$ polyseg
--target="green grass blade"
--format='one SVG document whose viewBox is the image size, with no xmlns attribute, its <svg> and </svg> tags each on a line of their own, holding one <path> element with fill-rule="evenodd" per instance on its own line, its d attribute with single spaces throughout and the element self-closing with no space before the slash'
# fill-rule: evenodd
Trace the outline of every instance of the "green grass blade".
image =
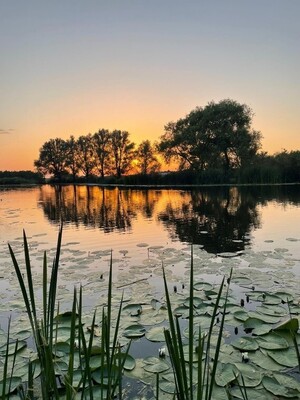
<svg viewBox="0 0 300 400">
<path fill-rule="evenodd" d="M 62 235 L 62 225 L 59 231 L 56 249 L 56 253 L 51 273 L 50 284 L 49 288 L 48 301 L 47 318 L 48 326 L 52 327 L 53 326 L 55 310 L 56 295 L 57 287 L 57 282 L 59 262 L 61 249 Z M 49 341 L 52 345 L 53 339 L 53 331 L 54 330 L 50 329 L 49 334 Z"/>
<path fill-rule="evenodd" d="M 188 397 L 189 389 L 189 381 L 187 375 L 185 363 L 184 353 L 183 348 L 183 344 L 178 317 L 175 317 L 175 322 L 176 330 L 177 334 L 176 334 L 178 342 L 179 358 L 179 365 L 181 369 L 181 374 L 184 391 Z"/>
<path fill-rule="evenodd" d="M 49 337 L 49 330 L 50 328 L 47 322 L 47 260 L 46 251 L 44 252 L 43 265 L 43 317 L 44 321 L 45 331 L 44 333 L 45 337 Z"/>
<path fill-rule="evenodd" d="M 226 313 L 227 304 L 227 300 L 229 292 L 229 284 L 228 284 L 226 293 L 225 298 L 225 302 L 224 304 L 222 317 L 220 325 L 219 331 L 216 348 L 214 357 L 213 366 L 211 374 L 211 378 L 210 385 L 208 393 L 208 399 L 210 400 L 212 397 L 212 393 L 215 380 L 216 371 L 217 367 L 219 354 L 221 345 L 222 335 L 223 332 Z M 221 284 L 216 303 L 216 310 L 217 310 L 220 300 L 223 288 L 224 287 L 225 277 L 224 277 Z M 231 270 L 229 280 L 230 283 L 232 275 L 232 270 Z M 211 335 L 210 333 L 209 342 L 210 344 L 210 339 Z M 215 319 L 216 313 L 215 312 L 214 315 L 215 313 L 214 317 Z"/>
<path fill-rule="evenodd" d="M 173 366 L 173 369 L 175 373 L 175 382 L 177 386 L 177 390 L 181 393 L 181 396 L 184 396 L 183 399 L 185 398 L 184 384 L 180 366 L 180 359 L 178 342 L 175 325 L 174 321 L 169 293 L 165 273 L 164 266 L 162 270 L 163 272 L 163 277 L 165 292 L 169 324 L 170 330 L 165 330 L 165 334 L 166 342 L 170 355 Z"/>
<path fill-rule="evenodd" d="M 25 262 L 27 279 L 28 285 L 29 295 L 31 306 L 31 310 L 35 324 L 37 324 L 37 319 L 35 302 L 35 298 L 33 284 L 32 277 L 31 264 L 30 260 L 28 244 L 26 234 L 24 230 L 23 231 L 23 238 L 24 246 Z"/>
<path fill-rule="evenodd" d="M 203 372 L 202 367 L 202 360 L 204 348 L 204 338 L 201 338 L 201 328 L 199 325 L 198 342 L 198 347 L 197 351 L 198 359 L 197 365 L 198 369 L 198 376 L 197 383 L 198 381 L 197 388 L 197 400 L 202 400 L 203 394 L 203 390 L 204 390 L 202 382 L 203 382 L 202 377 Z"/>
<path fill-rule="evenodd" d="M 189 365 L 189 377 L 190 395 L 190 399 L 193 400 L 193 363 L 194 341 L 194 299 L 193 301 L 194 296 L 193 283 L 194 285 L 193 256 L 193 244 L 191 247 L 191 255 L 190 278 L 190 286 L 189 295 L 190 299 L 189 304 Z"/>
<path fill-rule="evenodd" d="M 81 398 L 83 400 L 86 387 L 86 380 L 88 380 L 88 386 L 87 386 L 89 393 L 89 400 L 93 400 L 93 392 L 92 388 L 93 384 L 92 381 L 91 370 L 89 366 L 90 364 L 91 353 L 93 342 L 93 334 L 95 326 L 96 314 L 96 310 L 94 313 L 92 322 L 91 327 L 91 333 L 89 337 L 89 341 L 88 345 L 87 345 L 84 333 L 82 321 L 82 287 L 80 287 L 79 304 L 78 310 L 79 318 L 79 341 L 82 345 L 82 350 L 84 357 L 85 363 L 83 373 L 83 381 L 82 379 L 83 388 Z"/>
<path fill-rule="evenodd" d="M 108 290 L 108 296 L 107 315 L 107 322 L 108 334 L 108 338 L 110 338 L 111 321 L 112 305 L 112 252 L 111 250 L 110 263 L 109 271 Z M 108 341 L 108 347 L 109 345 L 109 339 Z"/>
<path fill-rule="evenodd" d="M 29 299 L 22 274 L 18 263 L 16 259 L 13 251 L 9 243 L 8 245 L 9 249 L 12 260 L 15 270 L 19 284 L 22 294 L 26 309 L 27 314 L 29 319 L 33 334 L 35 341 L 37 345 L 36 326 L 32 316 L 31 307 Z"/>
<path fill-rule="evenodd" d="M 77 294 L 76 287 L 74 287 L 73 303 L 72 307 L 71 326 L 71 330 L 70 339 L 69 343 L 70 347 L 69 359 L 68 370 L 66 378 L 66 399 L 68 400 L 72 400 L 74 391 L 73 384 L 74 363 L 75 343 L 76 320 L 76 312 Z"/>
<path fill-rule="evenodd" d="M 6 350 L 4 362 L 3 376 L 2 377 L 3 383 L 1 399 L 5 399 L 5 395 L 7 378 L 8 374 L 7 375 L 8 365 L 8 357 L 9 349 L 10 335 L 10 331 L 11 317 L 9 317 L 8 326 L 8 331 L 6 345 Z"/>
<path fill-rule="evenodd" d="M 27 399 L 30 400 L 34 400 L 34 381 L 33 377 L 34 375 L 34 371 L 32 367 L 32 362 L 30 361 L 28 365 L 28 371 L 27 394 Z"/>
</svg>

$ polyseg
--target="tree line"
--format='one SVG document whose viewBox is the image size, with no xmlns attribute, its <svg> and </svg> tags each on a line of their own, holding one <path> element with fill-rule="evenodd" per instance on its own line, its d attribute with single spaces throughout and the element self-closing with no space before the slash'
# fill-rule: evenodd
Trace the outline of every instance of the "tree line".
<svg viewBox="0 0 300 400">
<path fill-rule="evenodd" d="M 96 177 L 102 180 L 107 177 L 115 177 L 119 181 L 125 177 L 126 183 L 164 183 L 168 184 L 189 183 L 193 184 L 204 183 L 266 183 L 300 181 L 300 151 L 289 152 L 283 151 L 272 156 L 261 150 L 261 133 L 252 128 L 253 112 L 250 107 L 227 98 L 217 103 L 211 102 L 204 107 L 197 107 L 184 117 L 166 124 L 162 135 L 157 143 L 152 143 L 148 140 L 142 141 L 138 146 L 130 140 L 130 134 L 126 131 L 101 129 L 93 134 L 82 135 L 77 139 L 72 136 L 66 140 L 58 138 L 47 141 L 41 146 L 39 157 L 34 163 L 38 172 L 44 175 L 51 175 L 57 182 L 69 177 L 74 181 L 81 175 L 87 180 Z M 153 178 L 149 177 L 161 170 L 161 165 L 159 161 L 161 156 L 166 164 L 170 163 L 178 165 L 178 172 L 169 173 L 167 177 L 157 174 Z M 136 177 L 128 176 L 129 172 L 134 173 Z M 142 181 L 136 175 L 143 176 Z"/>
<path fill-rule="evenodd" d="M 158 171 L 161 167 L 155 152 L 155 148 L 149 140 L 143 140 L 136 149 L 135 143 L 130 140 L 128 131 L 100 129 L 99 131 L 93 134 L 82 135 L 77 139 L 72 135 L 66 141 L 60 138 L 52 139 L 44 143 L 40 150 L 39 160 L 35 160 L 34 164 L 38 171 L 45 175 L 49 174 L 53 176 L 56 180 L 60 181 L 67 175 L 72 175 L 74 182 L 80 173 L 88 180 L 92 175 L 103 178 L 110 175 L 114 175 L 118 178 L 132 170 L 134 164 L 137 171 L 142 174 L 149 174 Z"/>
</svg>

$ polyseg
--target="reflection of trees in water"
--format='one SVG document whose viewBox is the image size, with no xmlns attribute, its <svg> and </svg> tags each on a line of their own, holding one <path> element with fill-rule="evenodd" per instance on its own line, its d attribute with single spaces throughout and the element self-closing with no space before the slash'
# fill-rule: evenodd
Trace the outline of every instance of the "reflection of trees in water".
<svg viewBox="0 0 300 400">
<path fill-rule="evenodd" d="M 208 252 L 234 251 L 243 249 L 247 235 L 252 229 L 260 226 L 260 217 L 258 211 L 258 205 L 264 206 L 270 201 L 277 201 L 283 205 L 288 204 L 300 205 L 299 186 L 273 187 L 248 187 L 234 188 L 224 187 L 196 190 L 146 190 L 107 188 L 84 186 L 65 186 L 61 187 L 41 186 L 39 202 L 49 220 L 55 223 L 59 223 L 61 219 L 66 223 L 89 226 L 110 232 L 114 230 L 127 231 L 132 228 L 132 221 L 142 215 L 143 219 L 157 219 L 163 223 L 173 239 L 203 245 Z"/>
<path fill-rule="evenodd" d="M 246 193 L 256 199 L 262 205 L 267 205 L 270 201 L 274 201 L 280 203 L 284 206 L 290 204 L 290 205 L 299 206 L 300 204 L 300 184 L 288 184 L 284 185 L 265 185 L 246 187 L 240 187 L 241 194 Z"/>
<path fill-rule="evenodd" d="M 257 204 L 252 196 L 242 195 L 238 189 L 234 188 L 220 188 L 218 189 L 201 191 L 195 190 L 188 192 L 182 196 L 182 204 L 178 207 L 174 207 L 171 201 L 167 206 L 165 212 L 160 213 L 159 217 L 168 228 L 173 238 L 179 237 L 180 241 L 203 245 L 208 252 L 236 251 L 244 248 L 245 236 L 250 231 L 252 227 L 259 227 L 260 220 L 256 206 Z"/>
<path fill-rule="evenodd" d="M 106 233 L 115 230 L 127 231 L 131 229 L 132 222 L 137 216 L 138 211 L 147 219 L 152 218 L 156 204 L 162 192 L 152 191 L 128 190 L 113 189 L 85 186 L 58 186 L 54 187 L 44 186 L 40 190 L 40 195 L 39 202 L 49 220 L 55 223 L 59 223 L 62 219 L 66 223 L 72 223 L 77 226 L 81 224 L 95 228 L 103 229 Z"/>
</svg>

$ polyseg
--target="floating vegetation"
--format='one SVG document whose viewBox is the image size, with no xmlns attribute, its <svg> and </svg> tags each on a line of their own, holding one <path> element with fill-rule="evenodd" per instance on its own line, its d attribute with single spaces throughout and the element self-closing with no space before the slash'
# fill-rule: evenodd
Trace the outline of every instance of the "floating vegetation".
<svg viewBox="0 0 300 400">
<path fill-rule="evenodd" d="M 48 266 L 46 254 L 42 256 L 34 250 L 34 258 L 42 260 L 44 277 L 29 259 L 29 250 L 39 246 L 35 241 L 29 244 L 25 235 L 23 245 L 19 239 L 15 241 L 16 251 L 10 250 L 19 280 L 13 274 L 5 275 L 3 282 L 9 282 L 0 296 L 8 300 L 0 310 L 12 310 L 19 318 L 11 323 L 8 331 L 0 329 L 0 391 L 13 399 L 35 386 L 38 379 L 46 383 L 37 397 L 43 399 L 47 390 L 64 393 L 67 397 L 76 392 L 88 399 L 93 396 L 108 398 L 110 393 L 123 392 L 125 398 L 132 398 L 132 394 L 123 382 L 121 375 L 152 388 L 147 398 L 172 398 L 174 393 L 189 393 L 192 387 L 195 399 L 199 399 L 201 390 L 213 399 L 226 398 L 226 393 L 241 399 L 241 393 L 247 393 L 248 398 L 267 399 L 276 396 L 295 398 L 300 397 L 299 378 L 300 359 L 299 352 L 300 289 L 299 282 L 291 271 L 282 269 L 282 261 L 288 261 L 288 250 L 282 248 L 256 253 L 250 250 L 240 253 L 219 253 L 217 258 L 195 245 L 192 258 L 193 272 L 191 276 L 191 258 L 188 247 L 183 251 L 140 243 L 138 247 L 148 247 L 142 264 L 129 265 L 127 250 L 119 250 L 120 258 L 114 261 L 109 250 L 87 252 L 68 248 L 78 243 L 69 242 L 67 247 L 59 243 L 54 255 L 54 269 Z M 131 341 L 141 347 L 141 358 L 135 358 L 128 354 Z M 143 358 L 143 345 L 146 341 L 153 346 L 153 357 Z M 41 339 L 49 343 L 49 351 L 41 354 Z M 118 265 L 116 282 L 112 281 L 112 264 Z M 25 261 L 17 262 L 16 257 L 25 250 Z M 11 264 L 6 258 L 1 267 L 7 269 Z M 209 382 L 204 372 L 210 368 Z M 59 268 L 64 279 L 59 281 Z M 29 316 L 24 317 L 24 305 Z M 190 394 L 185 394 L 183 399 L 190 399 Z M 179 359 L 183 366 L 178 369 Z M 95 307 L 98 313 L 90 312 Z M 29 276 L 26 282 L 22 276 Z"/>
</svg>

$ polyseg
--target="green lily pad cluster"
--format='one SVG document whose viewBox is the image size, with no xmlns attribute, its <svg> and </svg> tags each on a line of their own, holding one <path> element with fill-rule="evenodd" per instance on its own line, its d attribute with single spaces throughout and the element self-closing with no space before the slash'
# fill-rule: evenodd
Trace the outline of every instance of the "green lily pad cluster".
<svg viewBox="0 0 300 400">
<path fill-rule="evenodd" d="M 294 276 L 288 269 L 283 271 L 278 267 L 271 271 L 271 262 L 293 262 L 285 259 L 289 255 L 283 249 L 255 254 L 247 249 L 243 254 L 219 253 L 213 257 L 198 247 L 194 254 L 193 296 L 190 295 L 190 288 L 185 279 L 190 273 L 190 254 L 159 246 L 148 249 L 149 258 L 142 265 L 129 265 L 126 251 L 121 251 L 124 271 L 119 272 L 119 283 L 115 283 L 110 294 L 111 306 L 110 324 L 114 328 L 119 322 L 117 342 L 111 333 L 108 347 L 118 346 L 112 359 L 115 366 L 122 365 L 122 370 L 131 379 L 140 380 L 154 388 L 158 385 L 160 392 L 165 393 L 163 398 L 172 398 L 175 388 L 173 369 L 169 353 L 165 341 L 165 331 L 169 326 L 169 317 L 165 297 L 156 287 L 162 276 L 161 262 L 165 263 L 165 273 L 168 278 L 173 317 L 178 320 L 182 333 L 182 362 L 186 365 L 192 363 L 195 370 L 192 384 L 197 386 L 197 373 L 199 338 L 198 332 L 201 328 L 201 338 L 206 338 L 217 301 L 218 309 L 208 349 L 203 353 L 202 358 L 208 357 L 213 360 L 218 342 L 218 334 L 225 304 L 226 308 L 222 339 L 220 343 L 219 361 L 215 376 L 213 395 L 214 400 L 226 398 L 228 390 L 234 398 L 243 398 L 239 387 L 245 388 L 249 398 L 265 399 L 277 397 L 281 398 L 296 398 L 300 396 L 299 381 L 299 336 L 300 294 L 297 290 Z M 54 320 L 53 331 L 53 357 L 56 375 L 63 391 L 69 384 L 68 375 L 72 358 L 72 386 L 80 389 L 86 370 L 87 360 L 84 354 L 79 332 L 83 330 L 86 343 L 92 343 L 88 362 L 94 396 L 109 387 L 109 374 L 118 374 L 118 369 L 107 365 L 103 348 L 103 320 L 92 323 L 89 315 L 76 316 L 72 326 L 72 312 L 68 311 L 72 303 L 71 291 L 67 284 L 72 279 L 82 280 L 82 272 L 78 271 L 78 265 L 86 265 L 87 261 L 95 262 L 98 257 L 109 257 L 110 251 L 93 252 L 87 257 L 86 252 L 69 252 L 77 263 L 66 270 L 66 283 L 59 284 L 58 299 L 63 310 Z M 22 330 L 16 325 L 12 330 L 7 347 L 7 333 L 0 329 L 0 378 L 5 375 L 4 360 L 7 356 L 6 381 L 0 382 L 0 392 L 15 394 L 22 383 L 28 384 L 28 366 L 33 369 L 33 378 L 37 379 L 41 372 L 41 366 L 29 344 L 32 339 L 29 325 L 23 316 Z M 109 278 L 107 271 L 99 273 L 88 271 L 85 278 L 84 293 L 98 297 L 96 305 L 100 310 L 108 308 L 107 282 Z M 155 353 L 150 357 L 135 359 L 124 348 L 132 341 L 137 341 L 141 347 L 149 340 Z M 234 270 L 227 296 L 218 294 L 221 274 L 228 276 L 230 269 Z M 17 295 L 9 304 L 19 312 L 24 306 Z M 175 274 L 177 262 L 184 273 L 180 276 Z M 193 312 L 193 327 L 188 326 L 191 308 Z M 191 355 L 187 343 L 193 341 L 194 350 Z M 122 303 L 121 317 L 118 323 L 118 305 Z M 37 312 L 41 311 L 41 299 L 37 299 Z M 39 284 L 43 281 L 37 273 L 34 277 Z M 63 264 L 69 260 L 67 256 L 61 259 Z M 141 243 L 140 249 L 148 245 Z"/>
</svg>

